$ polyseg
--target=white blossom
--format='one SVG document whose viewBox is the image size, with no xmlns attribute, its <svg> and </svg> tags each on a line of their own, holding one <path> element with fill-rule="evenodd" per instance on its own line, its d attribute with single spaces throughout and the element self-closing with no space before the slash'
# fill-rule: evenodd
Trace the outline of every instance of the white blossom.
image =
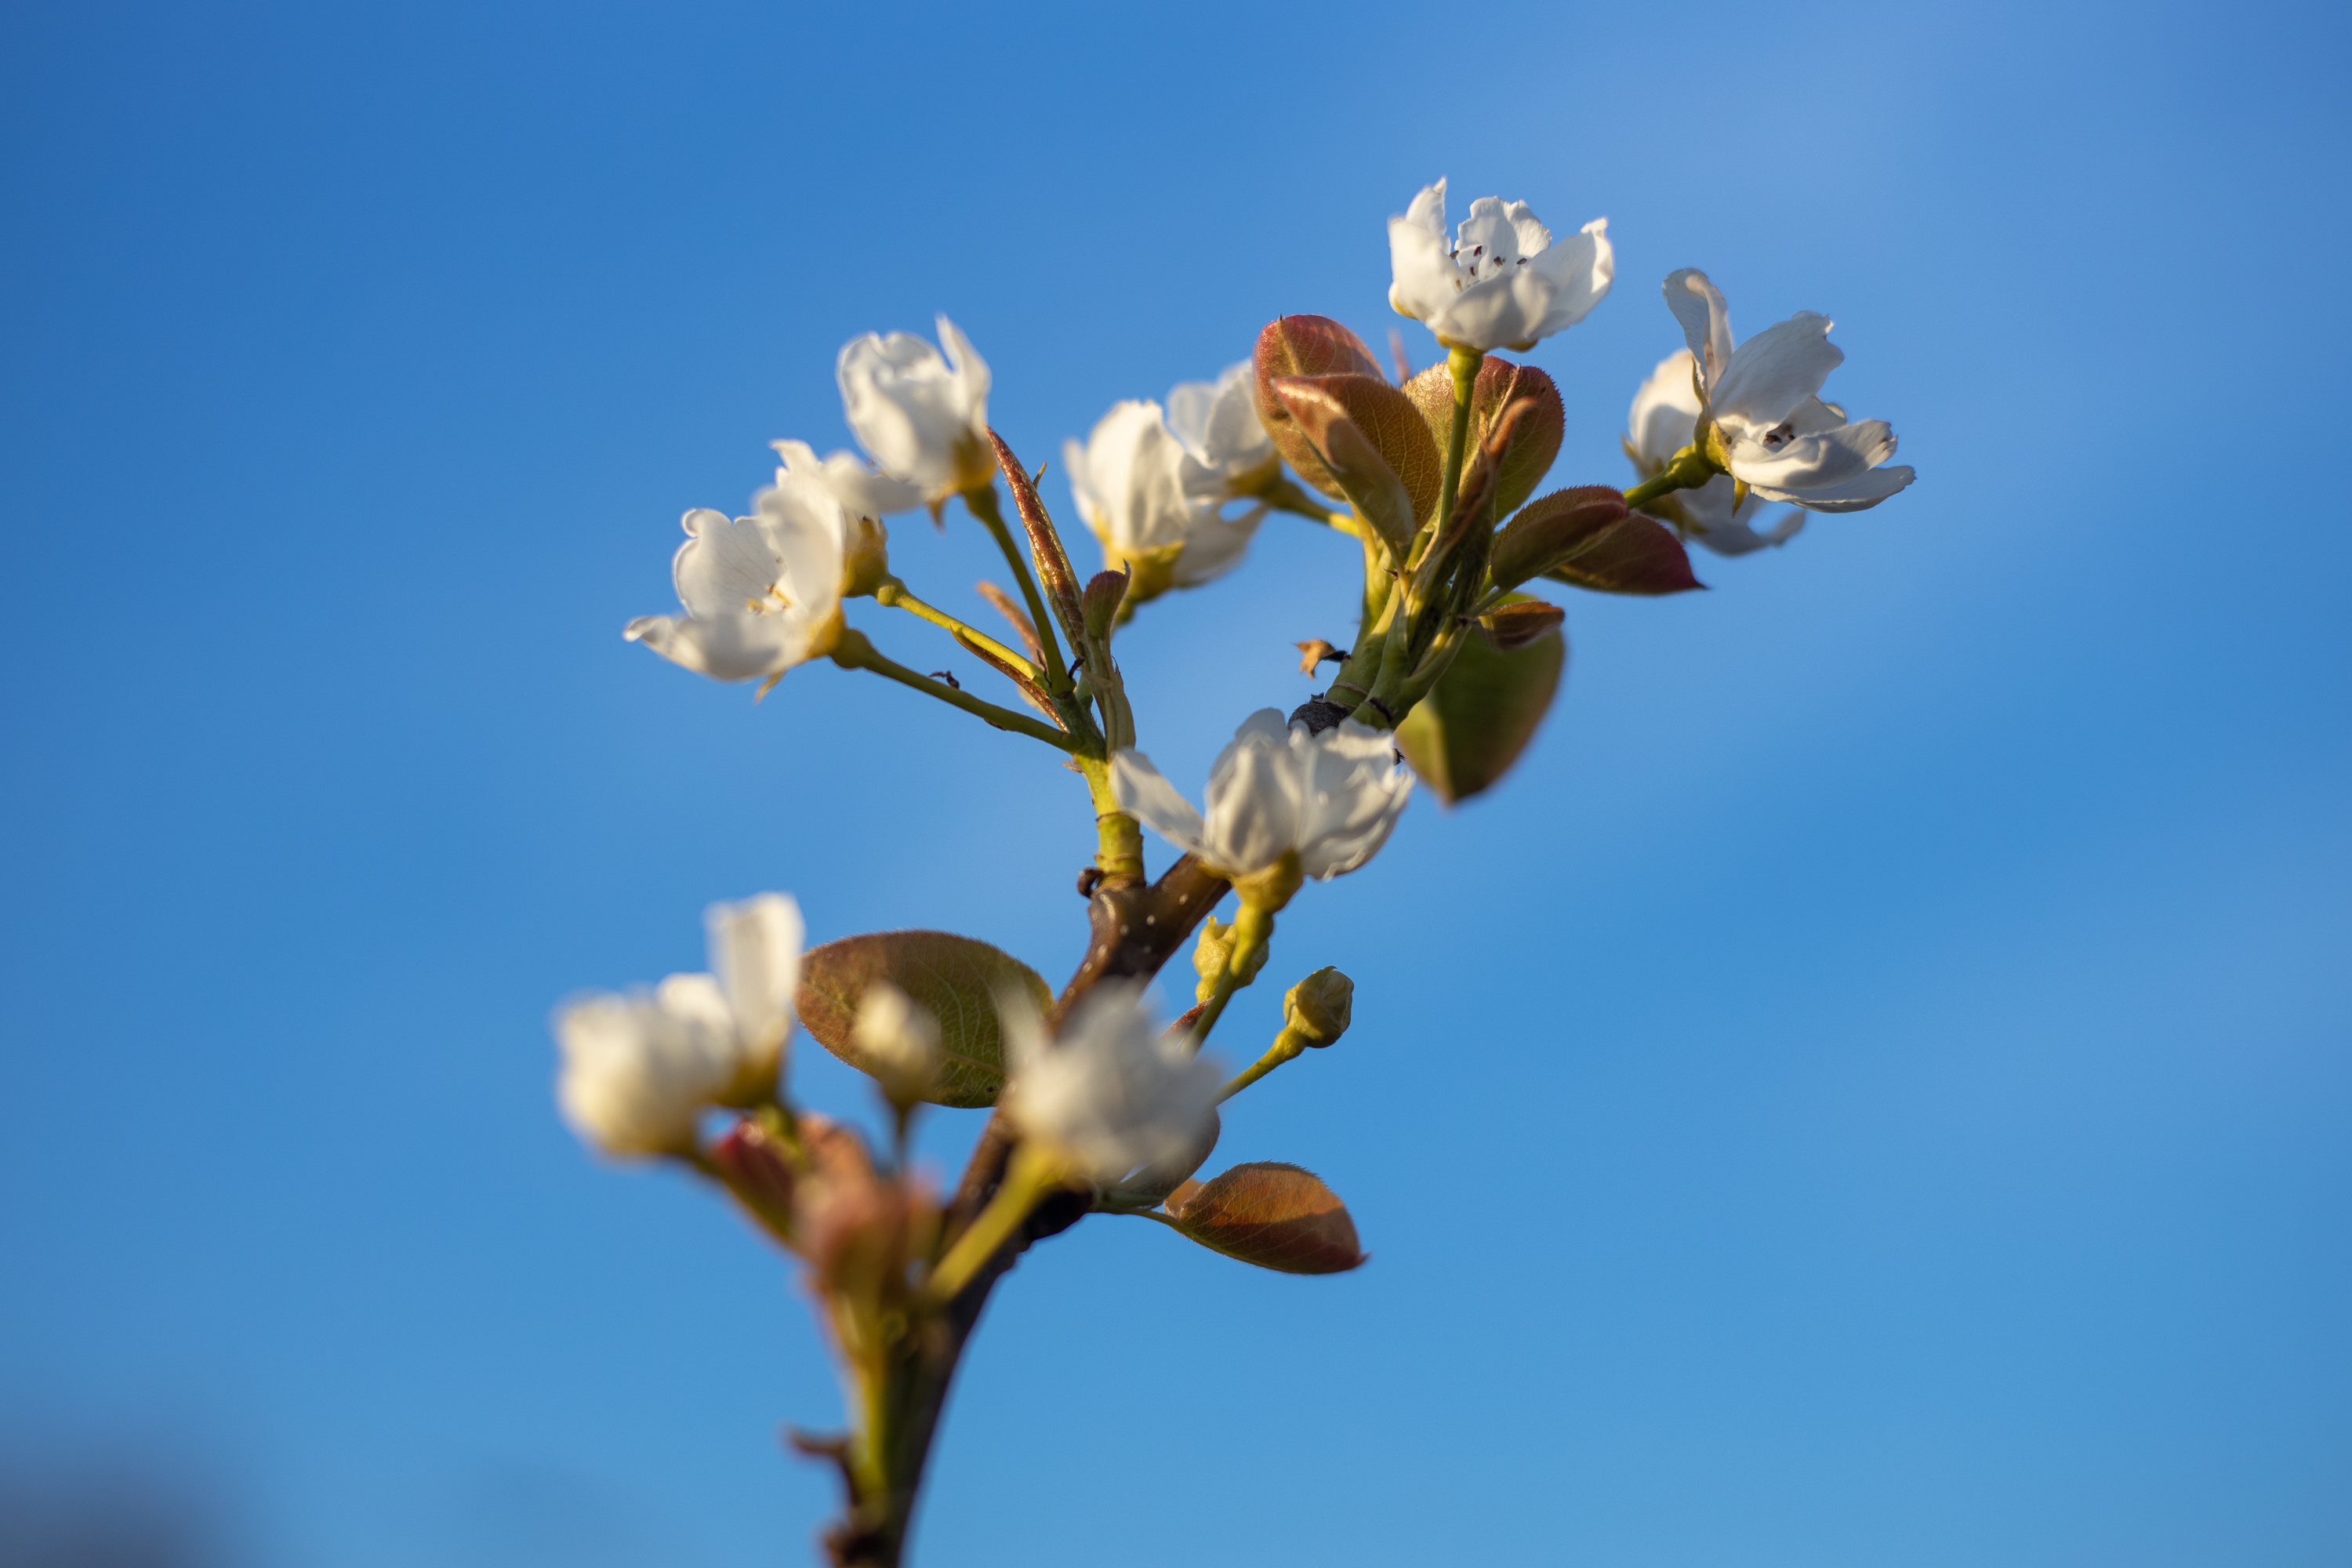
<svg viewBox="0 0 2352 1568">
<path fill-rule="evenodd" d="M 1724 446 L 1731 476 L 1768 500 L 1787 501 L 1816 511 L 1844 512 L 1872 508 L 1913 482 L 1910 466 L 1879 467 L 1897 449 L 1895 435 L 1885 421 L 1849 422 L 1843 411 L 1817 396 L 1827 377 L 1845 357 L 1826 337 L 1834 323 L 1816 312 L 1801 312 L 1734 346 L 1726 300 L 1702 271 L 1682 268 L 1664 280 L 1665 300 L 1682 327 L 1698 371 L 1698 395 Z"/>
<path fill-rule="evenodd" d="M 1221 432 L 1217 447 L 1202 446 L 1198 458 L 1171 428 L 1160 405 L 1146 399 L 1119 402 L 1097 423 L 1086 444 L 1067 440 L 1063 455 L 1078 512 L 1101 542 L 1108 566 L 1135 574 L 1128 596 L 1139 604 L 1172 587 L 1192 587 L 1220 575 L 1239 562 L 1265 513 L 1255 506 L 1238 518 L 1227 519 L 1221 509 L 1227 497 L 1211 457 L 1229 462 L 1246 449 L 1228 445 Z"/>
<path fill-rule="evenodd" d="M 1040 1019 L 1025 997 L 1009 992 L 998 999 L 1012 1073 L 1003 1100 L 1023 1135 L 1054 1147 L 1097 1182 L 1113 1183 L 1137 1169 L 1183 1157 L 1206 1132 L 1224 1076 L 1215 1060 L 1195 1056 L 1181 1038 L 1170 1040 L 1142 1002 L 1141 986 L 1113 981 L 1097 985 L 1074 1008 L 1057 1037 L 1048 1040 Z"/>
<path fill-rule="evenodd" d="M 1205 819 L 1139 752 L 1121 749 L 1112 759 L 1111 782 L 1118 805 L 1230 879 L 1238 880 L 1273 868 L 1288 854 L 1296 853 L 1300 874 L 1322 880 L 1360 868 L 1384 844 L 1409 796 L 1413 777 L 1396 762 L 1391 737 L 1349 721 L 1318 734 L 1286 723 L 1277 710 L 1266 709 L 1251 715 L 1219 755 L 1210 773 Z"/>
<path fill-rule="evenodd" d="M 985 409 L 991 384 L 989 368 L 960 330 L 943 314 L 935 319 L 944 352 L 911 333 L 866 334 L 843 346 L 835 369 L 848 425 L 884 476 L 900 487 L 896 492 L 875 492 L 883 502 L 910 492 L 922 503 L 935 504 L 989 483 L 995 468 Z M 825 459 L 829 475 L 838 459 Z"/>
<path fill-rule="evenodd" d="M 1246 360 L 1228 365 L 1214 382 L 1182 382 L 1170 391 L 1166 405 L 1166 426 L 1185 452 L 1179 476 L 1187 493 L 1226 499 L 1255 493 L 1279 472 L 1280 459 L 1256 410 L 1254 364 Z"/>
<path fill-rule="evenodd" d="M 1479 197 L 1452 240 L 1445 226 L 1446 182 L 1442 179 L 1415 195 L 1406 215 L 1388 220 L 1393 277 L 1389 300 L 1398 312 L 1424 321 L 1446 345 L 1486 351 L 1507 346 L 1520 351 L 1581 321 L 1609 292 L 1613 278 L 1613 255 L 1601 217 L 1559 244 L 1525 203 Z"/>
<path fill-rule="evenodd" d="M 836 451 L 820 458 L 809 444 L 795 440 L 779 440 L 771 444 L 780 457 L 783 471 L 813 477 L 826 487 L 850 514 L 877 519 L 925 505 L 926 496 L 920 488 L 891 479 L 849 451 Z"/>
<path fill-rule="evenodd" d="M 877 981 L 865 988 L 853 1026 L 853 1040 L 865 1062 L 893 1102 L 910 1103 L 919 1099 L 934 1081 L 940 1058 L 940 1029 L 937 1016 L 887 981 Z"/>
<path fill-rule="evenodd" d="M 673 559 L 673 579 L 685 616 L 637 617 L 627 624 L 623 634 L 684 667 L 721 680 L 773 679 L 793 666 L 829 651 L 840 629 L 839 607 L 849 521 L 833 491 L 806 474 L 780 470 L 774 486 L 760 494 L 755 515 L 731 520 L 708 508 L 690 510 L 681 520 L 688 538 Z"/>
<path fill-rule="evenodd" d="M 557 1096 L 567 1119 L 583 1138 L 615 1156 L 646 1156 L 690 1149 L 698 1113 L 707 1106 L 761 1091 L 774 1080 L 793 1018 L 804 926 L 795 903 L 772 892 L 735 905 L 716 904 L 707 912 L 712 973 L 672 974 L 650 990 L 588 995 L 559 1008 L 552 1026 L 562 1054 Z"/>
<path fill-rule="evenodd" d="M 1802 529 L 1804 511 L 1789 510 L 1770 527 L 1759 531 L 1752 524 L 1769 504 L 1753 490 L 1741 497 L 1732 478 L 1717 473 L 1702 486 L 1669 491 L 1644 503 L 1643 510 L 1678 526 L 1685 535 L 1719 555 L 1735 556 L 1782 543 Z M 1646 479 L 1661 472 L 1679 451 L 1693 444 L 1701 405 L 1694 384 L 1695 359 L 1688 350 L 1678 350 L 1661 363 L 1637 393 L 1630 409 L 1624 447 L 1641 477 Z"/>
</svg>

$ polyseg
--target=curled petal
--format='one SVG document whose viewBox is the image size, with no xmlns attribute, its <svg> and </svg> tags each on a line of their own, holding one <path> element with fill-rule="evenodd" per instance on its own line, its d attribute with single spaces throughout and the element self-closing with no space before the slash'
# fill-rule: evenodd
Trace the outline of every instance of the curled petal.
<svg viewBox="0 0 2352 1568">
<path fill-rule="evenodd" d="M 1718 388 L 1734 353 L 1727 306 L 1723 295 L 1703 271 L 1685 268 L 1669 275 L 1663 285 L 1665 301 L 1685 332 L 1687 348 L 1701 369 L 1703 387 Z"/>
<path fill-rule="evenodd" d="M 1843 353 L 1826 340 L 1833 322 L 1824 316 L 1807 310 L 1766 329 L 1739 346 L 1720 378 L 1710 382 L 1710 411 L 1728 434 L 1759 437 L 1779 426 L 1819 393 L 1829 374 L 1843 362 Z"/>
<path fill-rule="evenodd" d="M 1193 854 L 1205 853 L 1204 823 L 1200 812 L 1161 774 L 1144 753 L 1125 748 L 1113 754 L 1110 771 L 1111 786 L 1119 809 L 1149 825 L 1175 845 Z"/>
</svg>

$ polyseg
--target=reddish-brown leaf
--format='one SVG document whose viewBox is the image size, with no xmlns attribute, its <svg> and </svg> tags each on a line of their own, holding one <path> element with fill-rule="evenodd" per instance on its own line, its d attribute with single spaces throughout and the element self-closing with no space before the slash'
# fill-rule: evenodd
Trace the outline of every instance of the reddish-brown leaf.
<svg viewBox="0 0 2352 1568">
<path fill-rule="evenodd" d="M 1495 504 L 1497 515 L 1507 514 L 1531 496 L 1557 457 L 1564 434 L 1565 410 L 1557 386 L 1542 370 L 1490 355 L 1485 357 L 1474 385 L 1469 441 L 1474 447 L 1486 441 L 1502 410 L 1510 403 L 1529 404 L 1514 425 L 1498 468 Z M 1453 412 L 1453 385 L 1449 365 L 1442 361 L 1410 379 L 1402 388 L 1421 415 L 1442 458 L 1450 438 Z"/>
<path fill-rule="evenodd" d="M 1629 515 L 1622 493 L 1608 486 L 1584 486 L 1555 491 L 1527 506 L 1507 522 L 1496 537 L 1490 564 L 1495 584 L 1507 590 L 1544 572 L 1591 542 L 1593 537 Z"/>
<path fill-rule="evenodd" d="M 1354 1268 L 1365 1260 L 1353 1223 L 1343 1204 L 1318 1177 L 1292 1163 L 1250 1163 L 1232 1168 L 1205 1184 L 1186 1183 L 1169 1196 L 1168 1209 L 1180 1229 L 1201 1244 L 1261 1268 L 1298 1274 L 1328 1274 Z"/>
<path fill-rule="evenodd" d="M 1255 353 L 1255 398 L 1259 417 L 1283 457 L 1306 482 L 1333 499 L 1346 499 L 1346 490 L 1326 467 L 1272 389 L 1271 383 L 1280 377 L 1343 374 L 1381 375 L 1380 367 L 1360 338 L 1342 324 L 1326 317 L 1305 315 L 1280 317 L 1261 331 Z"/>
<path fill-rule="evenodd" d="M 1398 563 L 1405 560 L 1421 517 L 1413 492 L 1352 416 L 1342 392 L 1333 386 L 1354 380 L 1349 377 L 1286 377 L 1271 383 L 1276 399 L 1292 418 L 1290 428 L 1303 438 L 1339 490 L 1372 525 Z"/>
<path fill-rule="evenodd" d="M 1656 596 L 1704 588 L 1694 574 L 1685 548 L 1671 529 L 1637 512 L 1593 533 L 1585 542 L 1543 573 L 1545 576 L 1582 588 L 1618 594 Z"/>
</svg>

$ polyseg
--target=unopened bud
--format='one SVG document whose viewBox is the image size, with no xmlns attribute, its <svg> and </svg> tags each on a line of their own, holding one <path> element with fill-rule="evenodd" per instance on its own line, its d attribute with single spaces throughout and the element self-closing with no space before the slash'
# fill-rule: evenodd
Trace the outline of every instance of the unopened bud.
<svg viewBox="0 0 2352 1568">
<path fill-rule="evenodd" d="M 902 1110 L 925 1099 L 934 1086 L 940 1059 L 940 1029 L 936 1016 L 887 981 L 877 981 L 866 988 L 851 1034 L 858 1061 L 877 1080 L 892 1104 Z"/>
<path fill-rule="evenodd" d="M 1336 1044 L 1350 1025 L 1353 982 L 1336 967 L 1326 966 L 1293 986 L 1285 997 L 1286 1028 L 1298 1034 L 1308 1046 L 1319 1047 Z"/>
<path fill-rule="evenodd" d="M 1200 978 L 1196 990 L 1197 1000 L 1204 1005 L 1212 1000 L 1230 957 L 1234 943 L 1235 926 L 1232 923 L 1221 923 L 1212 915 L 1203 921 L 1196 942 L 1193 961 Z"/>
<path fill-rule="evenodd" d="M 851 518 L 845 536 L 841 593 L 844 597 L 871 596 L 889 576 L 887 528 L 880 521 L 866 516 Z"/>
<path fill-rule="evenodd" d="M 1130 584 L 1130 573 L 1127 571 L 1106 571 L 1097 574 L 1087 583 L 1082 595 L 1082 609 L 1086 632 L 1092 641 L 1108 641 L 1115 618 Z"/>
</svg>

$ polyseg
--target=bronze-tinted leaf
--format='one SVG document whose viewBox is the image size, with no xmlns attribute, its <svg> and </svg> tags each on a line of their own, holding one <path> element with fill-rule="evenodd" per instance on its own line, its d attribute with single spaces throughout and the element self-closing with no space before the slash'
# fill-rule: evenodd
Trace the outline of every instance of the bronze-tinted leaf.
<svg viewBox="0 0 2352 1568">
<path fill-rule="evenodd" d="M 1271 382 L 1280 377 L 1349 374 L 1380 375 L 1380 367 L 1360 338 L 1342 324 L 1326 317 L 1307 315 L 1280 317 L 1261 331 L 1255 353 L 1255 402 L 1261 420 L 1286 461 L 1307 483 L 1332 499 L 1346 499 L 1347 491 L 1328 471 L 1272 390 Z"/>
<path fill-rule="evenodd" d="M 1024 989 L 1042 1015 L 1052 1007 L 1052 994 L 1044 980 L 1029 967 L 985 942 L 943 931 L 901 931 L 849 937 L 815 948 L 804 955 L 798 1005 L 802 1024 L 831 1053 L 861 1070 L 868 1070 L 852 1037 L 857 1008 L 866 985 L 887 979 L 939 1018 L 942 1058 L 935 1084 L 926 1100 L 950 1107 L 972 1108 L 992 1105 L 1006 1076 L 994 997 L 1001 987 Z"/>
<path fill-rule="evenodd" d="M 1546 571 L 1590 543 L 1594 536 L 1628 516 L 1622 493 L 1608 486 L 1584 486 L 1556 491 L 1527 506 L 1497 532 L 1490 563 L 1495 584 L 1508 590 Z"/>
<path fill-rule="evenodd" d="M 1524 648 L 1563 625 L 1566 613 L 1559 606 L 1538 600 L 1528 599 L 1504 605 L 1482 618 L 1480 624 L 1499 651 L 1509 653 Z"/>
<path fill-rule="evenodd" d="M 1670 528 L 1636 512 L 1591 535 L 1581 546 L 1542 574 L 1549 578 L 1594 591 L 1655 596 L 1704 588 L 1694 574 L 1685 548 Z"/>
<path fill-rule="evenodd" d="M 1291 429 L 1301 437 L 1344 495 L 1372 525 L 1398 563 L 1405 560 L 1421 519 L 1414 494 L 1351 415 L 1342 391 L 1334 390 L 1332 384 L 1352 382 L 1349 377 L 1285 377 L 1271 383 L 1276 401 L 1291 416 Z"/>
<path fill-rule="evenodd" d="M 1510 652 L 1502 652 L 1480 636 L 1468 638 L 1446 672 L 1395 730 L 1396 741 L 1422 781 L 1449 805 L 1490 787 L 1511 768 L 1535 735 L 1556 694 L 1568 655 L 1564 632 L 1552 628 Z M 1527 600 L 1516 595 L 1511 608 Z"/>
<path fill-rule="evenodd" d="M 1442 449 L 1431 440 L 1425 423 L 1412 400 L 1380 376 L 1353 374 L 1310 377 L 1318 390 L 1343 409 L 1379 453 L 1384 464 L 1403 482 L 1412 501 L 1416 520 L 1425 521 L 1433 512 L 1442 484 Z"/>
<path fill-rule="evenodd" d="M 1497 515 L 1507 514 L 1531 496 L 1557 457 L 1564 435 L 1565 409 L 1556 385 L 1541 369 L 1486 355 L 1473 388 L 1471 445 L 1483 444 L 1504 406 L 1516 401 L 1528 404 L 1514 426 L 1498 473 L 1495 504 Z M 1442 361 L 1412 377 L 1402 387 L 1429 428 L 1442 460 L 1450 438 L 1453 412 L 1453 384 L 1449 366 Z"/>
<path fill-rule="evenodd" d="M 1320 1179 L 1295 1164 L 1260 1162 L 1235 1166 L 1205 1184 L 1186 1183 L 1169 1197 L 1168 1207 L 1180 1230 L 1204 1246 L 1262 1268 L 1297 1274 L 1328 1274 L 1353 1269 L 1365 1260 L 1353 1223 L 1343 1204 Z"/>
</svg>

